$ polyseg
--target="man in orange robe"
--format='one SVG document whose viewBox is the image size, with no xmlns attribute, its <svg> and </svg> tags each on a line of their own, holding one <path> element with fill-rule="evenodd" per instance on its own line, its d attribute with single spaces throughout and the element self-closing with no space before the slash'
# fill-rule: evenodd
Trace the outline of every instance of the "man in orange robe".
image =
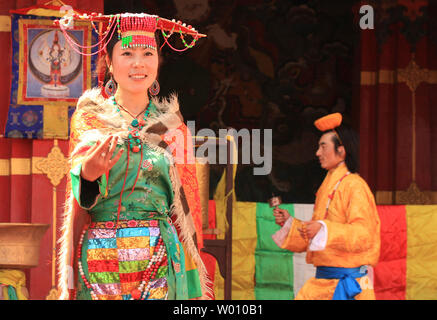
<svg viewBox="0 0 437 320">
<path fill-rule="evenodd" d="M 306 252 L 306 262 L 312 264 L 316 267 L 316 276 L 308 280 L 298 293 L 295 299 L 338 300 L 346 300 L 375 299 L 372 280 L 372 268 L 378 261 L 380 249 L 380 222 L 373 195 L 366 182 L 356 173 L 358 169 L 358 144 L 351 131 L 340 124 L 342 120 L 341 114 L 337 113 L 321 118 L 315 122 L 316 127 L 323 132 L 316 155 L 319 159 L 322 167 L 328 171 L 327 175 L 317 192 L 312 220 L 307 222 L 291 217 L 285 209 L 275 209 L 274 213 L 277 223 L 284 226 L 272 236 L 277 245 L 294 252 Z"/>
</svg>

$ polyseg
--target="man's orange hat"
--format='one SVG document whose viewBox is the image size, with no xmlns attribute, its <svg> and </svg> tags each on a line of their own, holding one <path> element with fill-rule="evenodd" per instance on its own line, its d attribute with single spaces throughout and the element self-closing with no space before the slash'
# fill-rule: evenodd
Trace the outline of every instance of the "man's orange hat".
<svg viewBox="0 0 437 320">
<path fill-rule="evenodd" d="M 333 113 L 318 119 L 314 123 L 317 129 L 323 132 L 330 130 L 332 130 L 341 125 L 342 119 L 342 115 L 339 113 Z"/>
</svg>

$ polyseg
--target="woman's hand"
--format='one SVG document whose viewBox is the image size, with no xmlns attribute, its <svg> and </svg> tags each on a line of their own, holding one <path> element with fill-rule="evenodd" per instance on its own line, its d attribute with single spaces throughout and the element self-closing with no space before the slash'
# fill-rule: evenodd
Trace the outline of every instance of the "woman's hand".
<svg viewBox="0 0 437 320">
<path fill-rule="evenodd" d="M 281 226 L 283 226 L 285 222 L 286 221 L 287 221 L 290 216 L 290 215 L 287 210 L 278 208 L 276 208 L 273 210 L 273 214 L 275 217 L 275 223 Z"/>
<path fill-rule="evenodd" d="M 120 149 L 113 159 L 112 157 L 114 152 L 117 144 L 118 137 L 110 136 L 102 143 L 99 141 L 92 147 L 88 150 L 85 156 L 85 160 L 83 162 L 81 170 L 81 175 L 83 179 L 90 181 L 94 181 L 111 169 L 120 158 L 124 150 L 125 149 Z"/>
</svg>

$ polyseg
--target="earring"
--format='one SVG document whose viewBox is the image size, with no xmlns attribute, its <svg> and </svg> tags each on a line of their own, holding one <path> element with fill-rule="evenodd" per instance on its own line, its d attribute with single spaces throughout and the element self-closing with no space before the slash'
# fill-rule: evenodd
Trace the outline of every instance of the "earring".
<svg viewBox="0 0 437 320">
<path fill-rule="evenodd" d="M 105 88 L 105 92 L 107 95 L 108 96 L 113 96 L 115 93 L 117 89 L 117 85 L 116 84 L 113 80 L 112 75 L 111 74 L 111 79 L 106 83 Z"/>
<path fill-rule="evenodd" d="M 160 86 L 157 80 L 155 79 L 156 80 L 152 83 L 151 87 L 148 88 L 149 92 L 152 96 L 156 96 L 159 92 L 160 90 Z"/>
</svg>

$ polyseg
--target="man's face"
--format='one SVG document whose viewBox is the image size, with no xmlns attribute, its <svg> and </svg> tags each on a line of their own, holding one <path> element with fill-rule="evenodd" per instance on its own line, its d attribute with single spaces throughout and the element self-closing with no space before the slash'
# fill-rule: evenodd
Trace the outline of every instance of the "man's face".
<svg viewBox="0 0 437 320">
<path fill-rule="evenodd" d="M 321 136 L 319 143 L 319 147 L 316 153 L 317 158 L 318 157 L 321 167 L 327 170 L 329 170 L 336 167 L 339 163 L 345 159 L 345 154 L 344 147 L 340 146 L 338 149 L 339 153 L 335 153 L 335 146 L 332 140 L 335 135 L 333 132 L 329 132 Z"/>
</svg>

